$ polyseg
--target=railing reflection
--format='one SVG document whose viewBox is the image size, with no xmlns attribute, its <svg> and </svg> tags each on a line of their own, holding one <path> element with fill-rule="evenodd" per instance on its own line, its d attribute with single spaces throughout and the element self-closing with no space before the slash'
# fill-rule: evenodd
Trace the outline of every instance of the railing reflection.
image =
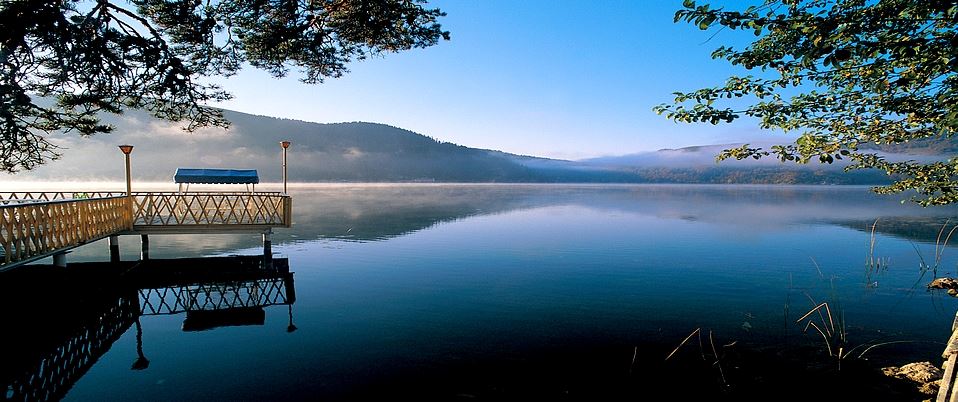
<svg viewBox="0 0 958 402">
<path fill-rule="evenodd" d="M 92 311 L 76 326 L 63 329 L 60 342 L 45 342 L 41 344 L 24 344 L 16 345 L 18 350 L 10 350 L 5 359 L 0 384 L 5 390 L 3 400 L 20 401 L 36 401 L 59 400 L 79 378 L 83 376 L 94 364 L 130 326 L 135 319 L 137 310 L 134 299 L 129 297 L 118 297 L 111 301 L 97 306 L 100 311 Z"/>
<path fill-rule="evenodd" d="M 265 307 L 285 304 L 289 310 L 288 332 L 296 329 L 292 322 L 292 305 L 295 301 L 293 278 L 285 259 L 274 260 L 277 271 L 260 270 L 260 257 L 214 257 L 200 259 L 154 260 L 131 267 L 127 264 L 72 263 L 69 271 L 53 267 L 35 268 L 0 275 L 0 311 L 5 319 L 5 341 L 0 346 L 0 401 L 39 401 L 60 399 L 132 325 L 136 328 L 137 357 L 130 368 L 136 370 L 148 369 L 150 361 L 143 351 L 141 317 L 186 313 L 182 329 L 186 331 L 206 330 L 222 326 L 247 325 L 263 325 L 265 318 Z M 75 275 L 77 271 L 84 272 L 84 276 Z"/>
<path fill-rule="evenodd" d="M 286 290 L 287 279 L 280 277 L 218 283 L 202 283 L 179 286 L 173 286 L 158 288 L 145 288 L 138 291 L 141 304 L 140 315 L 158 315 L 177 314 L 185 312 L 206 311 L 214 311 L 228 309 L 259 307 L 264 307 L 274 305 L 284 305 L 289 303 Z"/>
</svg>

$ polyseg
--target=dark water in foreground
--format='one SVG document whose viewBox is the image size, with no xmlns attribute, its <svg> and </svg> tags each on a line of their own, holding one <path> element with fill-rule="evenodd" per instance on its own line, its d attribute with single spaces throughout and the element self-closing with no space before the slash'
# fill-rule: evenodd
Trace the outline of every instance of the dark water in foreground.
<svg viewBox="0 0 958 402">
<path fill-rule="evenodd" d="M 274 235 L 274 252 L 288 259 L 295 278 L 295 304 L 263 307 L 264 317 L 241 324 L 184 332 L 186 313 L 139 317 L 142 354 L 150 363 L 145 369 L 131 370 L 138 360 L 136 327 L 126 329 L 85 372 L 59 375 L 68 400 L 396 399 L 644 399 L 661 392 L 678 400 L 705 395 L 734 400 L 767 397 L 770 389 L 832 401 L 849 395 L 891 399 L 912 398 L 906 387 L 874 381 L 871 368 L 922 360 L 939 363 L 958 300 L 924 288 L 936 263 L 936 237 L 957 209 L 925 209 L 876 196 L 860 187 L 666 186 L 330 185 L 296 189 L 294 193 L 294 227 Z M 153 257 L 169 258 L 258 253 L 257 236 L 152 236 Z M 43 283 L 25 283 L 46 306 L 35 310 L 29 298 L 4 307 L 15 316 L 49 317 L 47 332 L 57 332 L 60 316 L 83 314 L 69 309 L 94 309 L 79 302 L 110 292 L 88 284 L 71 294 L 45 292 Z M 71 261 L 102 261 L 108 257 L 106 244 L 93 244 L 71 253 Z M 955 275 L 958 249 L 940 246 L 937 275 Z M 820 302 L 827 302 L 832 316 L 811 314 L 821 333 L 797 320 Z M 133 259 L 139 245 L 131 236 L 121 242 L 125 259 Z M 869 270 L 864 263 L 869 255 L 887 262 L 887 269 Z M 703 336 L 694 336 L 666 362 L 665 357 L 697 328 Z M 0 362 L 7 374 L 35 369 Z M 843 349 L 844 360 L 828 356 L 828 347 Z M 877 218 L 874 246 L 869 229 Z M 85 323 L 85 332 L 96 331 L 97 324 Z M 19 331 L 13 321 L 3 331 Z"/>
</svg>

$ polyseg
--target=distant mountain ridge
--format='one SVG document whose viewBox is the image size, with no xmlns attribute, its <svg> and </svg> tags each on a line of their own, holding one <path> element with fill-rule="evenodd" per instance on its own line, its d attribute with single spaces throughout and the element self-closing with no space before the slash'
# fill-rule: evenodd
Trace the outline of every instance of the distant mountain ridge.
<svg viewBox="0 0 958 402">
<path fill-rule="evenodd" d="M 716 164 L 713 156 L 729 145 L 708 145 L 621 156 L 572 161 L 517 155 L 500 151 L 465 147 L 385 124 L 362 122 L 336 123 L 317 123 L 254 115 L 225 110 L 224 115 L 232 124 L 230 129 L 205 128 L 196 133 L 186 133 L 173 123 L 157 120 L 138 110 L 104 120 L 117 128 L 114 133 L 82 138 L 72 135 L 53 136 L 52 141 L 63 148 L 64 158 L 29 172 L 9 177 L 18 180 L 114 180 L 122 178 L 122 157 L 116 149 L 116 143 L 134 144 L 133 171 L 137 180 L 168 181 L 177 167 L 246 168 L 259 170 L 262 181 L 278 181 L 282 178 L 279 140 L 290 140 L 294 144 L 289 150 L 289 178 L 298 182 L 479 182 L 696 183 L 877 184 L 889 182 L 881 172 L 845 173 L 835 167 L 783 165 L 772 160 L 758 164 L 732 161 Z"/>
</svg>

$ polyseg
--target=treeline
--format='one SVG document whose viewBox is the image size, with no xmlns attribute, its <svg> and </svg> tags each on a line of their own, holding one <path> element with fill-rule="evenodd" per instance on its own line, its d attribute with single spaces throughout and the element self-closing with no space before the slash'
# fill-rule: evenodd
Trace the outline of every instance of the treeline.
<svg viewBox="0 0 958 402">
<path fill-rule="evenodd" d="M 954 155 L 958 154 L 958 139 L 951 137 L 946 138 L 928 138 L 893 144 L 884 144 L 880 145 L 868 144 L 862 147 L 866 149 L 875 149 L 892 153 L 900 153 L 918 155 Z"/>
<path fill-rule="evenodd" d="M 744 166 L 731 163 L 698 167 L 671 165 L 664 167 L 624 167 L 618 160 L 577 162 L 516 155 L 503 152 L 472 148 L 441 141 L 407 130 L 382 124 L 360 122 L 323 124 L 251 115 L 226 110 L 224 114 L 233 124 L 228 132 L 212 130 L 203 133 L 186 134 L 174 126 L 153 119 L 144 113 L 132 112 L 109 122 L 117 126 L 115 134 L 74 141 L 65 145 L 70 151 L 63 160 L 32 173 L 38 178 L 62 176 L 63 172 L 76 171 L 94 177 L 117 177 L 116 164 L 103 162 L 103 150 L 115 151 L 115 143 L 129 142 L 136 145 L 134 173 L 138 180 L 167 181 L 178 167 L 235 168 L 258 169 L 262 181 L 278 181 L 282 178 L 280 140 L 291 140 L 293 144 L 289 151 L 289 177 L 296 182 L 492 182 L 597 183 L 714 183 L 795 184 L 882 184 L 890 181 L 878 172 L 843 172 L 836 168 L 785 165 L 779 166 Z"/>
<path fill-rule="evenodd" d="M 731 167 L 727 166 L 626 168 L 607 166 L 587 166 L 574 162 L 527 157 L 502 152 L 471 148 L 437 140 L 411 131 L 383 124 L 359 122 L 323 124 L 258 116 L 226 111 L 226 115 L 233 123 L 228 146 L 267 149 L 274 149 L 277 134 L 294 142 L 295 162 L 290 165 L 291 174 L 297 181 L 332 182 L 536 182 L 559 183 L 671 183 L 758 184 L 881 184 L 890 182 L 881 172 L 843 172 L 837 169 L 798 167 Z M 267 159 L 261 169 L 269 169 L 272 161 Z M 254 164 L 257 158 L 247 158 L 247 164 Z"/>
<path fill-rule="evenodd" d="M 675 168 L 642 168 L 634 171 L 639 181 L 650 183 L 697 183 L 720 184 L 813 184 L 836 185 L 877 185 L 891 183 L 889 177 L 882 172 L 871 170 L 865 170 L 846 172 L 839 169 L 808 169 L 784 167 L 773 167 L 764 166 L 744 168 L 724 167 Z"/>
</svg>

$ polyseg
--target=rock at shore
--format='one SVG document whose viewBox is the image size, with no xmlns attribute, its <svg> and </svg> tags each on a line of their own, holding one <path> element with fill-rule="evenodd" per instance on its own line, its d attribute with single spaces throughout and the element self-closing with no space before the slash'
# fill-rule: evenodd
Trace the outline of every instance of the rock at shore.
<svg viewBox="0 0 958 402">
<path fill-rule="evenodd" d="M 949 295 L 958 297 L 958 280 L 951 278 L 944 277 L 942 278 L 936 278 L 926 286 L 930 289 L 946 289 Z"/>
<path fill-rule="evenodd" d="M 885 375 L 898 378 L 906 379 L 914 382 L 919 385 L 919 391 L 927 395 L 933 395 L 937 393 L 943 374 L 941 369 L 929 362 L 918 362 L 904 365 L 900 367 L 887 367 L 882 370 Z"/>
</svg>

